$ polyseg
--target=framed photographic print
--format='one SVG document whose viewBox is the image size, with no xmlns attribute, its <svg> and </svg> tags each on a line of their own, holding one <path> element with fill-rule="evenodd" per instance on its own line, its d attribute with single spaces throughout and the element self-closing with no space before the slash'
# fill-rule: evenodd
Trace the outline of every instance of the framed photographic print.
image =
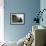
<svg viewBox="0 0 46 46">
<path fill-rule="evenodd" d="M 24 14 L 25 13 L 10 13 L 10 24 L 24 24 L 24 18 L 25 20 Z"/>
</svg>

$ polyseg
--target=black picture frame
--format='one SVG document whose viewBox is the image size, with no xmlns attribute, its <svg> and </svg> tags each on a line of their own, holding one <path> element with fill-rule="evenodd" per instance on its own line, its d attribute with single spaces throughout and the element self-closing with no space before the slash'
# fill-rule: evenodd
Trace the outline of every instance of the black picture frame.
<svg viewBox="0 0 46 46">
<path fill-rule="evenodd" d="M 20 25 L 25 24 L 25 14 L 23 13 L 10 13 L 10 24 L 15 25 Z"/>
</svg>

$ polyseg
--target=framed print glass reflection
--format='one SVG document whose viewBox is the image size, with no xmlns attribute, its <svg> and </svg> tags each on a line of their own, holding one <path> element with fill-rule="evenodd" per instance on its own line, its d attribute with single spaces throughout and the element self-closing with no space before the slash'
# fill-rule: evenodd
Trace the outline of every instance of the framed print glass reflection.
<svg viewBox="0 0 46 46">
<path fill-rule="evenodd" d="M 24 24 L 25 23 L 24 20 L 25 19 L 24 15 L 25 17 L 24 13 L 10 13 L 10 24 Z"/>
</svg>

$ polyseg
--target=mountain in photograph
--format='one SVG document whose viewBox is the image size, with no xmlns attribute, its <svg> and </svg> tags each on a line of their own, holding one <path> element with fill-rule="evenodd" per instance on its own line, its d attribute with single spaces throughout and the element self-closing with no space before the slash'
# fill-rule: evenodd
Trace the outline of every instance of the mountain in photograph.
<svg viewBox="0 0 46 46">
<path fill-rule="evenodd" d="M 15 15 L 12 15 L 12 22 L 22 22 L 22 18 Z"/>
</svg>

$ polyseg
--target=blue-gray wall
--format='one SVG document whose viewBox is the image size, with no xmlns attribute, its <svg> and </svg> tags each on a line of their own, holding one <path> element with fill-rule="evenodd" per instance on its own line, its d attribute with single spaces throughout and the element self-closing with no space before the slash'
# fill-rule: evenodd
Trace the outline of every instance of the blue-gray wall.
<svg viewBox="0 0 46 46">
<path fill-rule="evenodd" d="M 21 38 L 25 36 L 29 31 L 31 31 L 33 23 L 35 26 L 35 23 L 33 21 L 34 17 L 38 16 L 36 14 L 37 10 L 38 12 L 40 8 L 40 0 L 4 0 L 4 22 L 5 30 L 4 28 L 5 32 L 4 31 L 5 35 L 4 33 L 5 36 L 5 40 L 10 41 L 17 41 Z M 23 25 L 11 25 L 10 22 L 10 14 L 11 12 L 16 13 L 25 13 L 25 24 Z"/>
</svg>

